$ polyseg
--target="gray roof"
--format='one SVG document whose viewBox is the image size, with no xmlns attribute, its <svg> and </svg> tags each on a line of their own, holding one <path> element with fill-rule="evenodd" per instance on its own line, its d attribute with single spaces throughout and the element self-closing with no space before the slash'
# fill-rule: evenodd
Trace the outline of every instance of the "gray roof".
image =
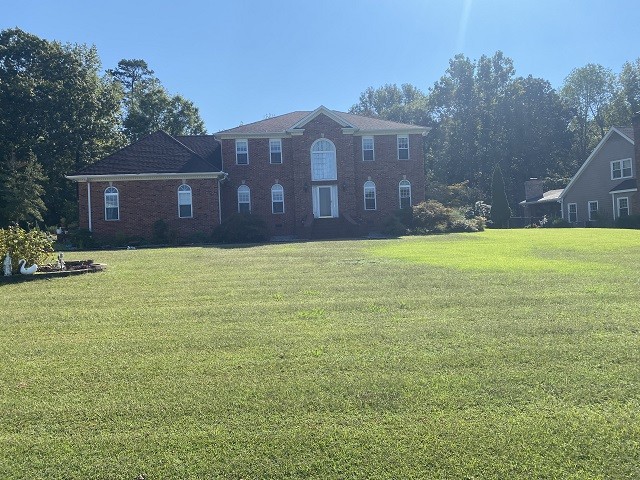
<svg viewBox="0 0 640 480">
<path fill-rule="evenodd" d="M 313 112 L 311 111 L 297 111 L 269 118 L 218 132 L 218 134 L 253 134 L 284 133 Z M 376 118 L 369 117 L 331 110 L 331 112 L 340 117 L 357 129 L 369 131 L 378 130 L 402 130 L 420 128 L 420 126 L 402 123 Z"/>
<path fill-rule="evenodd" d="M 615 128 L 621 132 L 632 140 L 634 140 L 634 134 L 633 127 L 625 126 L 617 126 L 613 128 Z"/>
<path fill-rule="evenodd" d="M 613 193 L 613 192 L 629 190 L 637 189 L 637 184 L 636 179 L 626 179 L 614 187 L 609 191 L 609 193 Z"/>
<path fill-rule="evenodd" d="M 520 202 L 520 205 L 527 205 L 544 203 L 558 201 L 560 196 L 564 189 L 557 189 L 544 192 L 542 196 L 538 198 Z"/>
<path fill-rule="evenodd" d="M 109 175 L 132 174 L 165 173 L 188 173 L 219 172 L 221 167 L 214 162 L 219 155 L 220 143 L 211 136 L 202 136 L 202 138 L 180 137 L 182 142 L 162 131 L 158 131 L 143 138 L 86 167 L 73 175 Z M 197 154 L 191 147 L 198 150 Z"/>
</svg>

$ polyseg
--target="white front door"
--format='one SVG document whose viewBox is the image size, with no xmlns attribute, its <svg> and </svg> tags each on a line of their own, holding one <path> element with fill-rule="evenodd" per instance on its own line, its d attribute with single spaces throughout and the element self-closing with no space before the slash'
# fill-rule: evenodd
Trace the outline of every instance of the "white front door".
<svg viewBox="0 0 640 480">
<path fill-rule="evenodd" d="M 314 186 L 312 190 L 313 207 L 314 218 L 334 218 L 338 217 L 338 204 L 337 191 L 338 193 L 337 185 L 326 185 L 322 186 Z"/>
</svg>

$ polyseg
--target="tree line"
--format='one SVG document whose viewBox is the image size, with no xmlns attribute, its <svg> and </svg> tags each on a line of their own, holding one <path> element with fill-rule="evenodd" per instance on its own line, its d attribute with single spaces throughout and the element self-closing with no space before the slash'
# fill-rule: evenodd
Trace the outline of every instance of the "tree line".
<svg viewBox="0 0 640 480">
<path fill-rule="evenodd" d="M 444 75 L 425 93 L 412 84 L 370 87 L 363 92 L 350 112 L 433 127 L 425 140 L 426 168 L 428 179 L 427 197 L 445 198 L 453 192 L 460 198 L 491 201 L 491 182 L 494 169 L 499 165 L 503 176 L 509 203 L 513 206 L 524 198 L 523 183 L 530 177 L 544 178 L 546 188 L 563 188 L 611 126 L 631 125 L 632 115 L 640 110 L 640 59 L 625 63 L 618 75 L 601 65 L 591 64 L 571 70 L 560 89 L 554 89 L 548 81 L 541 78 L 517 76 L 512 60 L 500 52 L 473 61 L 461 54 L 451 59 Z"/>
<path fill-rule="evenodd" d="M 425 141 L 425 169 L 428 180 L 427 197 L 470 204 L 477 200 L 491 200 L 491 178 L 496 165 L 500 166 L 511 206 L 523 198 L 523 182 L 532 176 L 546 179 L 547 188 L 563 187 L 611 125 L 630 125 L 632 113 L 640 111 L 640 59 L 625 63 L 618 74 L 594 63 L 573 70 L 558 91 L 542 78 L 517 76 L 512 60 L 499 52 L 473 61 L 461 54 L 452 58 L 444 75 L 425 92 L 411 84 L 368 87 L 349 111 L 353 113 L 433 127 Z M 169 93 L 143 59 L 124 59 L 104 72 L 95 47 L 49 41 L 15 28 L 0 31 L 0 227 L 13 222 L 54 224 L 77 218 L 76 187 L 64 177 L 159 128 L 173 135 L 206 134 L 206 128 L 194 103 L 180 95 Z"/>
<path fill-rule="evenodd" d="M 121 60 L 115 68 L 104 71 L 95 47 L 49 41 L 15 28 L 0 31 L 0 227 L 13 222 L 29 223 L 42 222 L 47 225 L 57 225 L 62 218 L 77 219 L 76 187 L 64 177 L 149 133 L 162 129 L 173 135 L 200 134 L 206 133 L 204 124 L 195 105 L 180 95 L 170 95 L 144 60 Z"/>
</svg>

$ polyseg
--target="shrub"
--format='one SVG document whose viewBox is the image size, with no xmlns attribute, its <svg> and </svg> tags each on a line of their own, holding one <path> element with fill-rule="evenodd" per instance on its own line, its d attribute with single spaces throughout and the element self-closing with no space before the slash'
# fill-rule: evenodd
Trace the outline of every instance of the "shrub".
<svg viewBox="0 0 640 480">
<path fill-rule="evenodd" d="M 615 222 L 615 226 L 618 228 L 629 229 L 640 229 L 640 215 L 631 215 L 619 217 Z"/>
<path fill-rule="evenodd" d="M 556 217 L 551 220 L 551 221 L 546 223 L 544 227 L 551 228 L 567 228 L 572 226 L 572 224 L 562 218 L 558 217 Z"/>
<path fill-rule="evenodd" d="M 383 226 L 382 233 L 388 236 L 394 237 L 401 236 L 407 234 L 407 227 L 396 214 L 392 214 L 385 221 Z"/>
<path fill-rule="evenodd" d="M 161 244 L 167 244 L 169 237 L 169 229 L 167 224 L 164 220 L 160 219 L 153 223 L 152 230 L 152 239 L 154 243 Z"/>
<path fill-rule="evenodd" d="M 90 230 L 86 229 L 78 229 L 71 232 L 69 236 L 71 243 L 81 250 L 93 248 L 97 245 L 94 239 Z"/>
<path fill-rule="evenodd" d="M 46 233 L 35 229 L 29 231 L 25 230 L 18 226 L 10 226 L 6 229 L 0 229 L 0 255 L 3 261 L 8 251 L 12 259 L 12 272 L 16 274 L 19 270 L 19 261 L 24 258 L 28 266 L 35 263 L 41 265 L 46 263 L 50 258 L 53 251 L 53 238 Z"/>
<path fill-rule="evenodd" d="M 434 200 L 430 200 L 421 203 L 413 207 L 413 224 L 411 229 L 411 233 L 416 234 L 441 233 L 456 232 L 474 232 L 483 231 L 485 227 L 485 218 L 480 216 L 468 216 L 468 212 L 462 208 L 457 209 L 449 208 Z"/>
<path fill-rule="evenodd" d="M 213 233 L 212 238 L 215 243 L 260 243 L 268 240 L 269 236 L 268 227 L 263 219 L 255 215 L 244 213 L 236 213 L 225 220 L 215 228 Z"/>
</svg>

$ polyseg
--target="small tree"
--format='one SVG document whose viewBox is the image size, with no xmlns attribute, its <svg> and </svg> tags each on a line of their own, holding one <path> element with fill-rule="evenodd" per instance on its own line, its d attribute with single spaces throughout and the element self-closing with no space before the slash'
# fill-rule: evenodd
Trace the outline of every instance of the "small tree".
<svg viewBox="0 0 640 480">
<path fill-rule="evenodd" d="M 507 228 L 511 213 L 505 189 L 504 179 L 499 165 L 497 164 L 494 168 L 491 187 L 492 191 L 491 220 L 495 228 Z"/>
</svg>

